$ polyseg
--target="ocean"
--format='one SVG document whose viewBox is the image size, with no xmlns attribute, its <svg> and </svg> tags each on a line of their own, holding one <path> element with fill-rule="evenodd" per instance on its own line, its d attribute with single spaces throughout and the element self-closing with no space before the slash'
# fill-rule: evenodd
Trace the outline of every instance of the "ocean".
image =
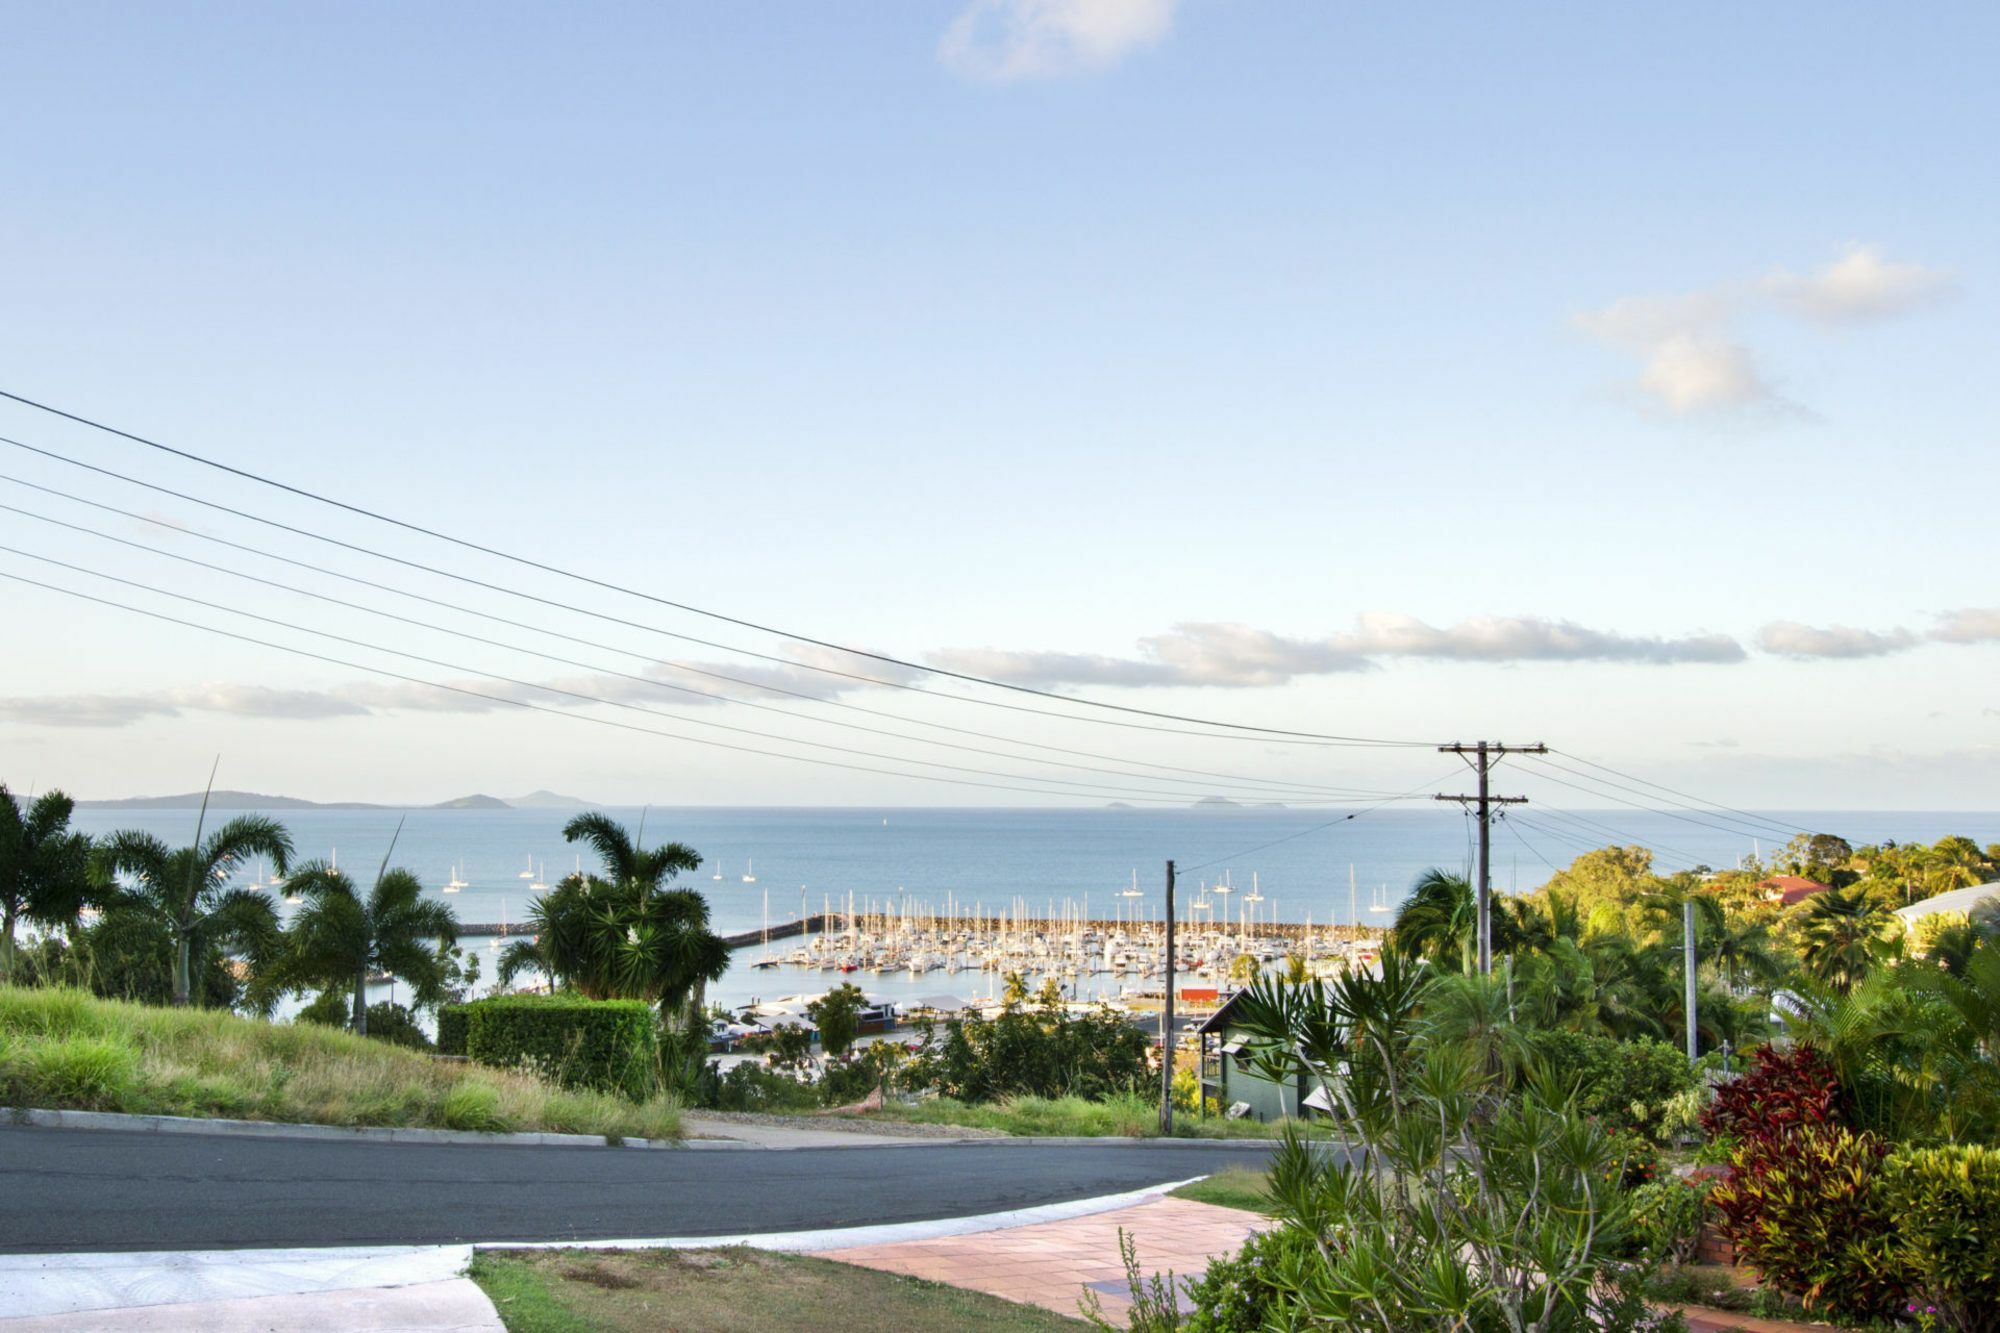
<svg viewBox="0 0 2000 1333">
<path fill-rule="evenodd" d="M 1418 874 L 1431 865 L 1462 871 L 1471 864 L 1473 823 L 1456 807 L 1387 808 L 1348 819 L 1323 811 L 1256 809 L 661 808 L 608 810 L 651 844 L 680 840 L 703 855 L 702 869 L 679 883 L 706 893 L 719 934 L 756 930 L 766 917 L 773 927 L 845 901 L 945 912 L 949 904 L 1036 914 L 1067 908 L 1107 920 L 1122 912 L 1159 920 L 1165 860 L 1176 859 L 1182 896 L 1225 877 L 1240 888 L 1259 885 L 1263 920 L 1383 924 Z M 552 885 L 592 854 L 561 839 L 566 810 L 304 810 L 272 812 L 288 826 L 300 859 L 333 856 L 364 886 L 379 865 L 400 818 L 405 821 L 391 861 L 414 872 L 433 894 L 456 873 L 469 887 L 445 898 L 466 922 L 520 921 L 528 909 L 532 868 Z M 1736 816 L 1591 809 L 1569 812 L 1530 807 L 1493 830 L 1493 878 L 1499 891 L 1533 889 L 1586 847 L 1626 841 L 1659 849 L 1663 870 L 1699 863 L 1722 867 L 1782 843 L 1782 835 L 1758 838 Z M 1764 819 L 1839 834 L 1853 843 L 1928 841 L 1953 833 L 2000 843 L 2000 812 L 1766 812 Z M 711 996 L 727 1004 L 826 988 L 836 977 L 787 967 L 753 972 L 754 944 Z M 181 844 L 195 832 L 195 810 L 79 809 L 73 826 L 95 835 L 135 827 Z M 873 994 L 984 996 L 992 979 L 971 973 L 856 978 Z M 1121 897 L 1135 875 L 1143 898 Z M 211 828 L 235 812 L 210 812 Z M 468 947 L 486 951 L 490 941 L 471 938 Z"/>
</svg>

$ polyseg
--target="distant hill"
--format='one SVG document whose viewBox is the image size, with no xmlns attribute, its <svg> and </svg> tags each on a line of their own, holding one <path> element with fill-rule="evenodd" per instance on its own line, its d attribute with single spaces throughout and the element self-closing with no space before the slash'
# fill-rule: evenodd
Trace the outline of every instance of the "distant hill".
<svg viewBox="0 0 2000 1333">
<path fill-rule="evenodd" d="M 591 803 L 574 797 L 541 789 L 526 795 L 507 799 L 505 804 L 511 808 L 526 809 L 578 810 L 594 808 Z"/>
<path fill-rule="evenodd" d="M 1220 808 L 1229 809 L 1241 808 L 1240 803 L 1221 796 L 1205 796 L 1192 803 L 1193 808 L 1214 809 Z"/>
<path fill-rule="evenodd" d="M 215 811 L 272 811 L 318 809 L 368 810 L 411 808 L 364 802 L 319 802 L 303 799 L 232 790 L 219 790 L 208 794 L 208 809 Z M 77 801 L 77 807 L 89 809 L 199 809 L 203 803 L 203 792 L 190 792 L 172 795 Z M 419 808 L 438 809 L 475 809 L 486 810 L 511 808 L 508 802 L 481 793 Z"/>
</svg>

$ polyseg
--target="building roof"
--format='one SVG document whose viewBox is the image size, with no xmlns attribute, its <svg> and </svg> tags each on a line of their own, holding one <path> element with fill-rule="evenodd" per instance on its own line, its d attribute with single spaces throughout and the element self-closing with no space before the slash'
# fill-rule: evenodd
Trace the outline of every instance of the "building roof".
<svg viewBox="0 0 2000 1333">
<path fill-rule="evenodd" d="M 1968 915 L 1983 902 L 2000 902 L 2000 880 L 1987 883 L 1953 890 L 1897 909 L 1897 914 L 1908 925 L 1928 916 L 1946 913 L 1963 913 Z"/>
<path fill-rule="evenodd" d="M 1804 877 L 1793 875 L 1777 875 L 1761 880 L 1758 887 L 1764 889 L 1768 897 L 1774 899 L 1784 906 L 1790 906 L 1816 894 L 1826 891 L 1830 886 Z"/>
</svg>

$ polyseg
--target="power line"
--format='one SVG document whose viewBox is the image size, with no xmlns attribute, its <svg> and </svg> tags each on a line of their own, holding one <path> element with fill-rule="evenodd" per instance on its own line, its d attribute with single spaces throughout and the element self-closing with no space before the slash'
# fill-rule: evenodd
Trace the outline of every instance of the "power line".
<svg viewBox="0 0 2000 1333">
<path fill-rule="evenodd" d="M 1705 806 L 1735 814 L 1770 825 L 1780 831 L 1814 834 L 1818 831 L 1714 802 L 1610 767 L 1584 758 L 1571 752 L 1557 750 L 1552 752 L 1587 766 L 1669 794 L 1686 797 Z"/>
<path fill-rule="evenodd" d="M 333 665 L 456 695 L 585 723 L 721 749 L 884 776 L 915 779 L 952 785 L 1077 799 L 1078 793 L 873 767 L 696 737 L 582 713 L 415 676 L 372 665 L 360 663 L 178 617 L 0 570 L 0 578 L 171 624 Z M 1123 799 L 1154 804 L 1181 804 L 1182 797 L 1128 794 Z"/>
<path fill-rule="evenodd" d="M 147 584 L 12 547 L 0 546 L 1 550 L 150 593 L 316 637 L 506 684 L 575 700 L 684 722 L 763 739 L 884 761 L 1013 780 L 1037 781 L 1051 786 L 1080 788 L 1077 792 L 1049 794 L 1085 795 L 1094 792 L 1130 799 L 1130 792 L 1101 784 L 1027 774 L 1001 772 L 811 740 L 724 723 L 665 713 L 642 705 L 491 672 L 306 626 Z M 1186 793 L 1160 799 L 1185 801 Z M 1329 797 L 1305 803 L 1336 803 Z"/>
<path fill-rule="evenodd" d="M 1740 820 L 1718 811 L 1725 809 L 1706 805 L 1693 805 L 1656 796 L 1639 788 L 1597 777 L 1549 760 L 1538 761 L 1549 767 L 1601 786 L 1620 790 L 1696 813 L 1713 815 L 1747 830 L 1749 836 L 1773 836 L 1764 826 L 1784 833 L 1790 826 L 1771 823 L 1753 815 Z"/>
<path fill-rule="evenodd" d="M 1238 774 L 1179 766 L 1005 736 L 871 708 L 839 699 L 823 697 L 768 682 L 752 680 L 679 661 L 668 660 L 452 602 L 189 528 L 160 517 L 122 508 L 0 472 L 0 480 L 127 519 L 159 527 L 179 535 L 460 614 L 662 666 L 693 675 L 804 701 L 820 706 L 976 738 L 1072 756 L 1234 782 L 1255 783 L 1274 788 L 1366 797 L 1383 794 L 1377 791 L 1302 783 L 1285 783 Z M 234 574 L 234 570 L 31 511 L 1 504 L 1 509 L 167 557 Z M 711 697 L 814 721 L 832 721 L 718 694 Z M 325 595 L 273 583 L 278 586 L 319 598 Z M 375 614 L 401 619 L 390 613 L 363 607 Z M 451 634 L 440 626 L 426 626 Z"/>
<path fill-rule="evenodd" d="M 135 549 L 264 586 L 405 624 L 586 671 L 595 672 L 666 691 L 734 704 L 816 724 L 844 727 L 869 734 L 1015 761 L 1050 763 L 1027 756 L 811 715 L 677 684 L 451 628 L 231 568 L 0 503 L 0 509 Z M 1274 796 L 1375 796 L 1383 793 L 1346 791 L 1260 779 L 1202 780 L 1140 773 L 1066 761 L 1058 766 L 1149 782 L 1165 782 L 1202 789 L 1224 786 Z M 1 545 L 0 549 L 35 559 L 48 559 L 35 553 Z M 85 573 L 113 577 L 59 561 L 51 561 Z M 702 719 L 688 718 L 700 726 L 718 725 Z"/>
<path fill-rule="evenodd" d="M 1708 828 L 1737 837 L 1750 837 L 1758 835 L 1740 828 L 1717 824 L 1673 811 L 1644 805 L 1611 794 L 1603 790 L 1586 787 L 1553 776 L 1547 773 L 1535 773 L 1536 777 L 1563 787 L 1644 812 Z"/>
<path fill-rule="evenodd" d="M 374 549 L 177 490 L 2 435 L 0 442 L 39 456 L 225 514 L 382 561 L 573 614 L 794 669 L 939 699 L 1074 722 L 1147 732 L 1250 743 L 1328 746 L 1400 747 L 1420 743 L 1352 738 L 1320 737 L 1312 733 L 1241 734 L 1227 731 L 1196 730 L 1069 713 L 969 695 L 951 694 L 903 681 L 857 673 L 703 638 L 560 601 Z"/>
<path fill-rule="evenodd" d="M 416 524 L 197 454 L 1 389 L 0 396 L 23 405 L 132 442 L 231 475 L 462 548 L 609 591 L 644 600 L 682 612 L 908 670 L 914 670 L 987 687 L 1138 716 L 1271 736 L 1285 736 L 1346 744 L 1420 744 L 1424 743 L 1318 734 L 1221 721 L 1109 703 L 927 665 L 802 634 L 637 590 Z"/>
</svg>

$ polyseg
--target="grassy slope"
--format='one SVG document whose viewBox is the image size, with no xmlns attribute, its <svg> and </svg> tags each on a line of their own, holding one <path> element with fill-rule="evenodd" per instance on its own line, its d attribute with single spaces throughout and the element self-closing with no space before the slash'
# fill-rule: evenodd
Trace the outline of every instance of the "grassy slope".
<svg viewBox="0 0 2000 1333">
<path fill-rule="evenodd" d="M 654 1138 L 679 1136 L 679 1108 L 664 1097 L 642 1105 L 611 1096 L 561 1091 L 528 1076 L 435 1060 L 426 1054 L 311 1025 L 276 1025 L 215 1011 L 165 1009 L 98 999 L 80 991 L 0 987 L 0 1105 L 362 1126 L 430 1127 L 487 1131 L 537 1130 Z"/>
<path fill-rule="evenodd" d="M 546 1251 L 478 1254 L 471 1274 L 494 1302 L 509 1333 L 613 1333 L 670 1328 L 679 1333 L 790 1333 L 810 1329 L 839 1329 L 846 1333 L 907 1333 L 911 1330 L 963 1330 L 967 1333 L 1043 1333 L 1084 1327 L 1081 1322 L 979 1293 L 821 1259 L 743 1249 L 699 1251 Z"/>
</svg>

